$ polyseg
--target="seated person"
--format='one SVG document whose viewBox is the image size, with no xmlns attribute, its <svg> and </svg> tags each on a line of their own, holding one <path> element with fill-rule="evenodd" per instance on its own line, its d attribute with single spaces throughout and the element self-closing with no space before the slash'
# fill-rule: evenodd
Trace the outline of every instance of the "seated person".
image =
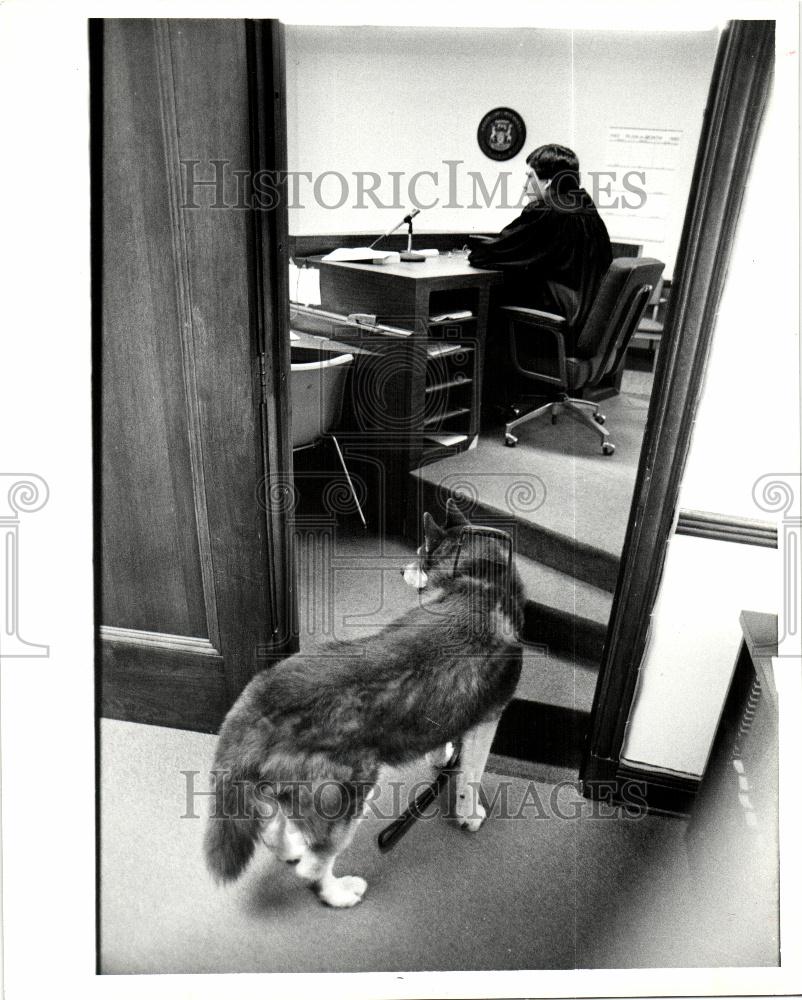
<svg viewBox="0 0 802 1000">
<path fill-rule="evenodd" d="M 503 229 L 497 237 L 487 240 L 476 236 L 468 241 L 471 249 L 468 261 L 474 266 L 500 270 L 504 275 L 504 285 L 493 299 L 499 304 L 528 306 L 565 316 L 571 329 L 579 329 L 587 316 L 602 279 L 612 261 L 611 245 L 607 230 L 590 196 L 580 185 L 579 165 L 577 155 L 566 147 L 550 144 L 538 147 L 526 158 L 528 167 L 525 194 L 528 202 L 519 217 Z"/>
</svg>

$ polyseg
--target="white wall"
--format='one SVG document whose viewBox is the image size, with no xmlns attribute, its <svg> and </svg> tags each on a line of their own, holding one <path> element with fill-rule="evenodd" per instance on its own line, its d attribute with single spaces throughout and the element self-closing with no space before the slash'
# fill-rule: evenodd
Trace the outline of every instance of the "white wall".
<svg viewBox="0 0 802 1000">
<path fill-rule="evenodd" d="M 647 245 L 644 251 L 665 260 L 671 275 L 719 32 L 574 32 L 556 29 L 361 27 L 287 26 L 288 152 L 290 170 L 310 171 L 315 179 L 325 171 L 338 171 L 349 180 L 348 198 L 340 208 L 328 208 L 316 203 L 310 182 L 300 181 L 301 208 L 290 209 L 291 233 L 383 232 L 396 222 L 410 204 L 408 181 L 418 170 L 438 171 L 438 182 L 422 177 L 417 188 L 420 201 L 441 200 L 417 219 L 420 231 L 497 231 L 515 216 L 528 151 L 545 142 L 559 142 L 577 149 L 587 183 L 590 172 L 604 170 L 608 125 L 677 129 L 683 132 L 671 211 L 663 243 Z M 515 159 L 499 164 L 482 155 L 476 140 L 477 125 L 488 110 L 503 104 L 522 114 L 528 131 L 524 149 Z M 375 171 L 382 178 L 378 193 L 382 204 L 393 203 L 391 171 L 404 171 L 396 207 L 377 209 L 369 198 L 358 199 L 354 171 Z M 481 196 L 476 199 L 468 171 L 479 171 L 491 193 L 501 170 L 510 172 L 508 208 L 484 207 Z M 336 205 L 343 191 L 339 182 L 330 178 L 318 188 L 325 204 Z M 447 160 L 458 160 L 456 195 L 449 201 Z"/>
<path fill-rule="evenodd" d="M 796 118 L 772 99 L 763 126 L 750 175 L 716 327 L 704 389 L 682 485 L 680 507 L 776 522 L 782 544 L 784 531 L 778 517 L 755 504 L 752 485 L 763 475 L 799 472 L 798 207 L 798 164 L 793 134 L 784 123 Z M 740 642 L 739 614 L 742 609 L 780 613 L 783 551 L 680 536 L 671 541 L 653 623 L 653 638 L 642 667 L 623 752 L 625 759 L 697 776 L 703 771 Z"/>
<path fill-rule="evenodd" d="M 603 170 L 606 164 L 607 129 L 611 125 L 681 132 L 677 163 L 670 190 L 670 209 L 665 225 L 663 242 L 644 243 L 643 255 L 656 257 L 666 263 L 665 278 L 672 276 L 688 198 L 702 122 L 719 36 L 717 29 L 700 33 L 574 32 L 575 148 L 582 164 L 587 163 L 589 169 Z M 627 230 L 616 231 L 616 219 L 602 212 L 613 240 L 618 236 L 628 243 Z M 658 174 L 647 180 L 649 193 L 665 189 L 668 177 Z M 648 200 L 638 211 L 647 216 L 653 211 Z"/>
<path fill-rule="evenodd" d="M 751 487 L 762 474 L 798 470 L 800 453 L 798 255 L 799 181 L 795 135 L 785 126 L 790 117 L 773 98 L 766 114 L 751 169 L 716 327 L 691 447 L 683 478 L 680 505 L 685 508 L 713 511 L 750 518 L 767 519 L 771 516 L 754 503 Z"/>
</svg>

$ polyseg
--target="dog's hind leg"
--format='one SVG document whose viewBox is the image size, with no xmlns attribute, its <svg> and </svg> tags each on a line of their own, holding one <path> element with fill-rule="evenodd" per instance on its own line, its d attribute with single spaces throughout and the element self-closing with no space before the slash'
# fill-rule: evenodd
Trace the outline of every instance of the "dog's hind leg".
<svg viewBox="0 0 802 1000">
<path fill-rule="evenodd" d="M 376 790 L 377 768 L 362 772 L 359 780 L 333 782 L 329 781 L 317 788 L 310 799 L 305 800 L 301 825 L 309 845 L 296 868 L 296 873 L 311 885 L 322 902 L 337 908 L 354 906 L 360 902 L 367 888 L 365 880 L 357 876 L 336 877 L 332 871 L 337 857 L 351 842 L 359 822 L 369 812 L 367 803 Z"/>
<path fill-rule="evenodd" d="M 464 734 L 462 741 L 459 765 L 457 770 L 454 806 L 456 818 L 459 826 L 473 832 L 478 830 L 486 817 L 486 812 L 480 800 L 481 781 L 500 717 L 496 716 L 479 724 Z"/>
<path fill-rule="evenodd" d="M 341 908 L 351 907 L 361 902 L 367 887 L 366 881 L 359 876 L 346 876 L 338 877 L 333 874 L 334 863 L 339 853 L 347 847 L 354 835 L 359 820 L 347 819 L 332 824 L 325 840 L 312 845 L 307 849 L 296 868 L 296 872 L 301 878 L 310 883 L 321 901 L 332 907 Z"/>
</svg>

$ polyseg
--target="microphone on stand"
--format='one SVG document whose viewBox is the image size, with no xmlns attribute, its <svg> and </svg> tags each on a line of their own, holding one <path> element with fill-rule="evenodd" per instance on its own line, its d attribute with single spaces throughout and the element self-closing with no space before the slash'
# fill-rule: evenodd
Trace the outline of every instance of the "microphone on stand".
<svg viewBox="0 0 802 1000">
<path fill-rule="evenodd" d="M 415 209 L 412 213 L 405 217 L 404 222 L 408 223 L 408 232 L 407 249 L 400 254 L 401 261 L 414 262 L 421 262 L 427 258 L 423 255 L 412 251 L 412 239 L 413 233 L 412 218 L 419 213 L 419 209 Z"/>
<path fill-rule="evenodd" d="M 369 248 L 371 249 L 378 243 L 389 236 L 405 224 L 408 225 L 408 235 L 407 248 L 405 252 L 401 253 L 400 259 L 406 261 L 422 261 L 426 259 L 425 257 L 412 251 L 412 237 L 413 233 L 412 224 L 412 219 L 420 214 L 420 210 L 416 208 L 407 215 L 395 226 L 390 230 L 377 238 L 371 243 Z"/>
</svg>

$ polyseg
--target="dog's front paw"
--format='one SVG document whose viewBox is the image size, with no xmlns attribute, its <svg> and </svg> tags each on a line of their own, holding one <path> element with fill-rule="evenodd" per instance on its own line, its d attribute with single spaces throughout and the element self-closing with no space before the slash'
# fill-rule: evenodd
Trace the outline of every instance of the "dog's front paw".
<svg viewBox="0 0 802 1000">
<path fill-rule="evenodd" d="M 330 906 L 337 908 L 346 908 L 355 906 L 361 901 L 367 888 L 367 883 L 363 878 L 356 876 L 345 876 L 337 878 L 333 877 L 315 886 L 320 900 Z"/>
<path fill-rule="evenodd" d="M 441 768 L 445 766 L 453 756 L 454 748 L 452 742 L 447 742 L 445 745 L 425 754 L 428 763 L 435 768 Z"/>
<path fill-rule="evenodd" d="M 455 815 L 458 826 L 471 832 L 475 832 L 479 830 L 487 816 L 485 808 L 480 802 L 477 794 L 472 791 L 458 793 L 455 806 Z"/>
</svg>

